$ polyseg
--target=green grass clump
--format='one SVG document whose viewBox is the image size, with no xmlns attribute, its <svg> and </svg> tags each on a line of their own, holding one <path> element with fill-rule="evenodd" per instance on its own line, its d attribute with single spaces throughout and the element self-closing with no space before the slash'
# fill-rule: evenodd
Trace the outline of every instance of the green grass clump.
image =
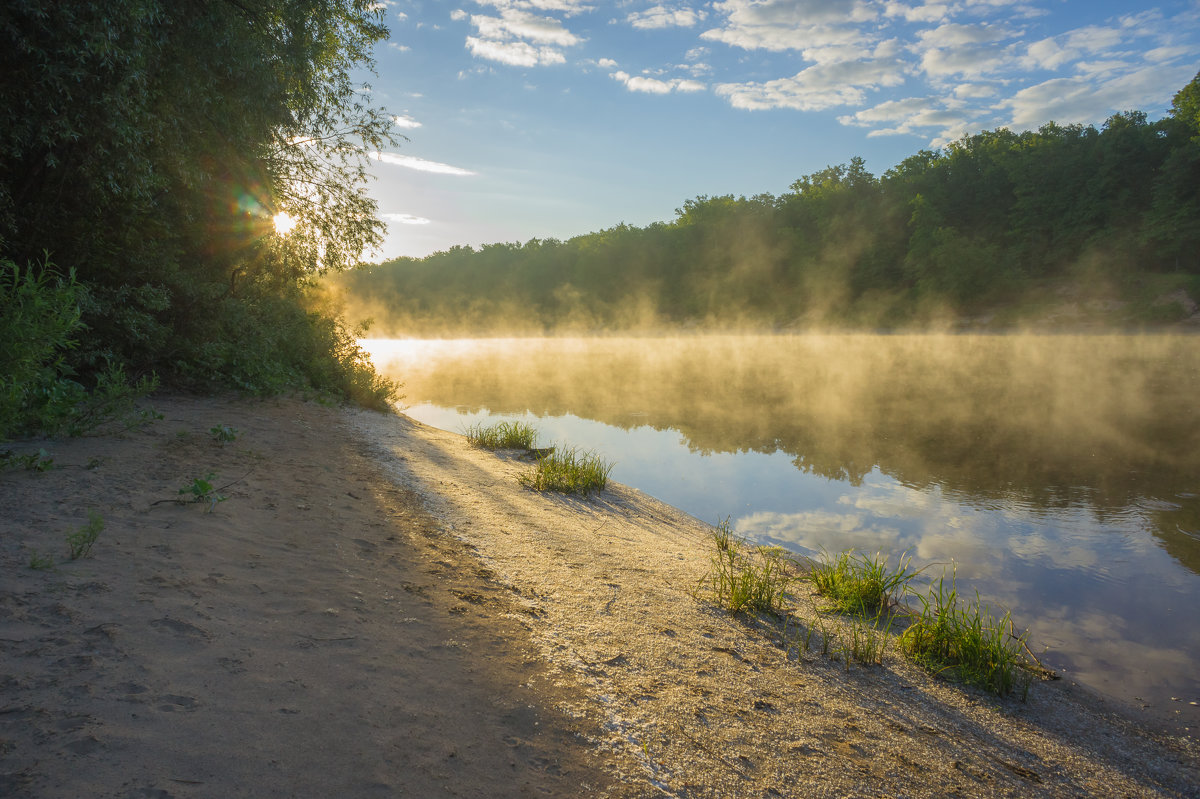
<svg viewBox="0 0 1200 799">
<path fill-rule="evenodd" d="M 226 443 L 232 442 L 236 440 L 239 434 L 238 430 L 228 425 L 217 425 L 209 429 L 210 435 L 213 441 L 222 446 Z"/>
<path fill-rule="evenodd" d="M 905 592 L 908 584 L 919 572 L 911 569 L 911 556 L 903 554 L 894 568 L 890 567 L 887 558 L 878 553 L 873 557 L 847 550 L 832 558 L 824 554 L 821 561 L 814 563 L 809 576 L 817 592 L 832 602 L 835 611 L 862 616 L 879 616 Z"/>
<path fill-rule="evenodd" d="M 519 479 L 522 485 L 538 491 L 551 491 L 568 494 L 585 495 L 605 489 L 613 464 L 604 460 L 593 452 L 570 448 L 556 447 L 550 454 L 538 460 L 533 473 L 522 475 Z"/>
<path fill-rule="evenodd" d="M 912 624 L 900 635 L 899 644 L 902 651 L 918 664 L 930 671 L 1002 696 L 1020 687 L 1023 693 L 1028 691 L 1033 667 L 1026 659 L 1026 634 L 1015 635 L 1010 613 L 997 619 L 976 595 L 975 601 L 961 603 L 952 579 L 948 590 L 942 577 L 926 595 L 918 595 L 923 605 Z"/>
<path fill-rule="evenodd" d="M 215 473 L 209 472 L 203 477 L 195 477 L 190 485 L 180 488 L 178 492 L 181 496 L 191 494 L 191 503 L 203 503 L 207 505 L 206 512 L 212 512 L 218 503 L 226 501 L 227 497 L 219 493 L 220 489 L 216 488 L 212 482 L 215 477 Z"/>
<path fill-rule="evenodd" d="M 488 449 L 533 449 L 537 433 L 533 426 L 520 422 L 501 422 L 488 426 L 478 423 L 470 426 L 464 432 L 470 445 Z"/>
<path fill-rule="evenodd" d="M 718 605 L 731 613 L 749 612 L 780 613 L 788 590 L 794 578 L 793 571 L 782 552 L 777 548 L 752 546 L 733 535 L 727 518 L 718 524 L 713 533 L 715 549 L 712 559 L 712 567 L 706 579 Z"/>
<path fill-rule="evenodd" d="M 89 554 L 100 533 L 104 528 L 105 524 L 101 515 L 95 511 L 88 511 L 88 522 L 67 536 L 67 542 L 69 550 L 69 556 L 71 560 L 76 560 Z"/>
</svg>

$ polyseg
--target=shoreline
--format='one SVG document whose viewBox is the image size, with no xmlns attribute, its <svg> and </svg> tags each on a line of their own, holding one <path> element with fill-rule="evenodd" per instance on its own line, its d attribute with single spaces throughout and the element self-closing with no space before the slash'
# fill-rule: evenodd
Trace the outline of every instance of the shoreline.
<svg viewBox="0 0 1200 799">
<path fill-rule="evenodd" d="M 998 700 L 933 679 L 889 653 L 883 666 L 851 668 L 813 653 L 782 649 L 767 630 L 715 610 L 694 590 L 707 568 L 708 525 L 619 483 L 590 500 L 534 494 L 515 481 L 528 463 L 469 447 L 463 438 L 402 417 L 287 400 L 163 397 L 150 402 L 167 416 L 145 432 L 42 444 L 57 460 L 52 472 L 0 474 L 0 493 L 15 512 L 1 524 L 0 556 L 11 583 L 0 594 L 0 628 L 6 668 L 0 698 L 0 787 L 13 796 L 70 795 L 83 779 L 96 795 L 161 789 L 174 796 L 347 794 L 681 796 L 856 794 L 1041 796 L 1125 792 L 1134 796 L 1184 796 L 1200 779 L 1200 746 L 1082 688 L 1037 682 L 1028 701 Z M 211 469 L 227 498 L 206 514 L 201 506 L 153 505 Z M 64 561 L 61 536 L 84 520 L 90 507 L 107 521 L 91 558 Z M 30 569 L 30 552 L 55 550 L 55 570 Z M 217 424 L 238 429 L 237 440 L 219 446 L 208 433 Z"/>
</svg>

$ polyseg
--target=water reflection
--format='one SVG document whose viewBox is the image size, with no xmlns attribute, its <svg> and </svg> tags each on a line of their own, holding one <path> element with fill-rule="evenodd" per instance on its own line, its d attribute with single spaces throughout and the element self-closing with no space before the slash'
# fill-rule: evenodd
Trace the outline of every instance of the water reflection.
<svg viewBox="0 0 1200 799">
<path fill-rule="evenodd" d="M 547 438 L 596 448 L 619 462 L 613 476 L 711 521 L 731 514 L 743 535 L 803 550 L 911 550 L 921 563 L 957 562 L 960 576 L 987 597 L 1012 609 L 1079 680 L 1138 696 L 1200 698 L 1190 664 L 1200 655 L 1200 625 L 1190 614 L 1200 596 L 1200 359 L 1200 339 L 1177 336 L 889 336 L 715 337 L 664 339 L 576 339 L 369 343 L 377 364 L 404 380 L 407 400 L 425 421 L 454 429 L 489 414 L 534 419 Z"/>
</svg>

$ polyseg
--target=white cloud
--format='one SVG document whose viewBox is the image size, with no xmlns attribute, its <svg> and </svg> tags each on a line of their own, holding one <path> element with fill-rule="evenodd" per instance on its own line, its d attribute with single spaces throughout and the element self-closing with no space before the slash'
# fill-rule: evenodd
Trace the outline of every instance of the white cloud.
<svg viewBox="0 0 1200 799">
<path fill-rule="evenodd" d="M 407 115 L 402 115 L 398 116 L 394 116 L 393 119 L 394 123 L 399 127 L 405 129 L 414 129 L 423 126 L 420 122 Z"/>
<path fill-rule="evenodd" d="M 608 58 L 601 58 L 597 63 L 598 66 L 605 69 L 612 69 L 617 68 L 618 64 L 615 60 Z"/>
<path fill-rule="evenodd" d="M 521 39 L 541 44 L 564 47 L 576 44 L 581 40 L 563 27 L 562 23 L 556 19 L 534 15 L 520 10 L 504 9 L 500 18 L 473 14 L 471 20 L 481 37 L 494 40 Z"/>
<path fill-rule="evenodd" d="M 375 152 L 370 156 L 380 162 L 403 167 L 419 171 L 441 174 L 460 176 L 471 176 L 477 174 L 476 172 L 442 163 L 427 160 L 412 156 L 393 153 Z"/>
<path fill-rule="evenodd" d="M 964 83 L 957 86 L 953 89 L 953 93 L 956 98 L 965 99 L 980 99 L 994 96 L 997 89 L 993 86 L 985 84 Z"/>
<path fill-rule="evenodd" d="M 658 29 L 672 27 L 692 27 L 707 17 L 706 12 L 686 7 L 670 8 L 662 5 L 658 5 L 643 11 L 629 14 L 627 19 L 634 28 L 641 29 Z"/>
<path fill-rule="evenodd" d="M 1171 67 L 1151 63 L 1102 80 L 1090 80 L 1082 76 L 1054 78 L 1017 91 L 1013 96 L 998 103 L 996 107 L 1011 110 L 1011 126 L 1016 129 L 1036 128 L 1051 120 L 1064 124 L 1076 123 L 1095 124 L 1103 121 L 1116 112 L 1167 104 L 1179 86 L 1185 85 L 1194 75 L 1194 65 L 1188 64 Z"/>
<path fill-rule="evenodd" d="M 461 21 L 468 18 L 467 12 L 461 9 L 457 9 L 452 11 L 450 15 L 451 20 L 456 21 Z"/>
<path fill-rule="evenodd" d="M 551 48 L 538 48 L 525 42 L 508 42 L 467 37 L 466 42 L 467 49 L 475 56 L 514 66 L 531 66 L 561 64 L 566 61 L 562 53 Z"/>
<path fill-rule="evenodd" d="M 531 13 L 524 8 L 563 10 L 584 8 L 580 4 L 564 3 L 550 5 L 531 2 L 505 2 L 493 0 L 492 4 L 500 10 L 500 16 L 470 15 L 470 21 L 479 35 L 466 37 L 466 47 L 474 56 L 514 66 L 542 66 L 566 63 L 566 59 L 560 48 L 575 46 L 583 40 L 564 27 L 560 20 Z"/>
<path fill-rule="evenodd" d="M 855 25 L 873 20 L 878 16 L 873 6 L 862 0 L 726 0 L 712 4 L 714 11 L 726 16 L 725 25 L 704 32 L 700 38 L 750 50 L 761 49 L 772 51 L 799 50 L 834 45 L 855 44 L 869 40 L 870 34 Z"/>
<path fill-rule="evenodd" d="M 884 6 L 884 15 L 888 17 L 898 17 L 910 22 L 936 22 L 944 19 L 950 14 L 950 6 L 946 3 L 929 2 L 919 5 L 909 5 L 904 3 L 888 1 Z"/>
<path fill-rule="evenodd" d="M 656 94 L 667 94 L 673 91 L 684 92 L 691 92 L 704 91 L 708 86 L 697 81 L 677 78 L 673 78 L 665 80 L 643 76 L 633 76 L 623 71 L 616 71 L 610 76 L 624 84 L 629 91 Z"/>
<path fill-rule="evenodd" d="M 1123 45 L 1123 35 L 1120 29 L 1092 26 L 1071 31 L 1064 34 L 1043 39 L 1030 45 L 1021 65 L 1028 69 L 1041 69 L 1052 70 L 1085 57 L 1107 53 Z"/>
<path fill-rule="evenodd" d="M 867 137 L 913 134 L 934 136 L 935 146 L 960 138 L 969 132 L 971 120 L 969 116 L 936 98 L 906 98 L 906 99 L 887 101 L 849 115 L 839 116 L 838 121 L 845 125 L 872 129 Z"/>
<path fill-rule="evenodd" d="M 387 221 L 410 225 L 424 225 L 431 224 L 431 220 L 423 217 L 400 213 L 382 213 L 380 216 Z"/>
<path fill-rule="evenodd" d="M 860 61 L 813 65 L 790 77 L 758 83 L 723 83 L 716 87 L 717 94 L 726 97 L 734 107 L 752 110 L 776 108 L 789 108 L 806 111 L 819 110 L 837 106 L 860 104 L 865 98 L 865 90 L 886 86 L 897 86 L 904 82 L 904 65 L 892 57 Z"/>
<path fill-rule="evenodd" d="M 485 6 L 491 6 L 501 11 L 508 10 L 532 10 L 540 12 L 559 12 L 568 17 L 593 10 L 595 6 L 586 0 L 476 0 L 477 4 Z"/>
</svg>

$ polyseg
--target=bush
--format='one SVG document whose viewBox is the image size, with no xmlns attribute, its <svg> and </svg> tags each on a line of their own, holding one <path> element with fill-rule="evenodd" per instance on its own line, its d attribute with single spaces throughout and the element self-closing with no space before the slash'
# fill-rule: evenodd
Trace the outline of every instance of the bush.
<svg viewBox="0 0 1200 799">
<path fill-rule="evenodd" d="M 148 417 L 134 407 L 135 402 L 157 388 L 157 377 L 144 377 L 130 384 L 122 366 L 111 364 L 94 375 L 95 386 L 91 392 L 73 378 L 77 375 L 65 356 L 78 346 L 77 334 L 84 329 L 79 304 L 85 292 L 72 271 L 63 277 L 47 259 L 40 265 L 23 269 L 10 260 L 0 260 L 0 340 L 5 344 L 0 351 L 0 441 L 31 434 L 55 434 L 82 435 L 112 420 L 134 425 Z"/>
<path fill-rule="evenodd" d="M 0 260 L 0 417 L 0 440 L 55 427 L 84 395 L 82 386 L 70 379 L 73 372 L 65 361 L 65 353 L 77 345 L 75 334 L 82 328 L 79 306 L 80 287 L 72 270 L 64 278 L 47 259 L 40 265 L 23 269 L 10 260 Z"/>
</svg>

